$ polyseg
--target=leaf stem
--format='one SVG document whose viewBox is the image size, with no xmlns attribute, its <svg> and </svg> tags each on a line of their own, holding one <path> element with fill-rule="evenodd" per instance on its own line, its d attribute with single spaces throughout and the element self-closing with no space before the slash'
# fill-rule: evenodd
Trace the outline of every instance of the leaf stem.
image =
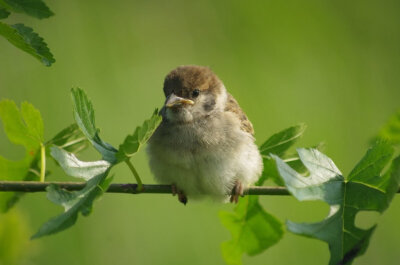
<svg viewBox="0 0 400 265">
<path fill-rule="evenodd" d="M 126 162 L 124 163 L 126 163 L 133 174 L 136 180 L 137 184 L 137 191 L 142 191 L 143 189 L 143 185 L 139 175 L 132 163 L 131 163 L 129 159 L 128 159 L 124 161 Z"/>
<path fill-rule="evenodd" d="M 44 182 L 45 180 L 46 164 L 46 159 L 45 146 L 42 142 L 40 145 L 41 145 L 41 160 L 40 177 L 40 182 Z"/>
</svg>

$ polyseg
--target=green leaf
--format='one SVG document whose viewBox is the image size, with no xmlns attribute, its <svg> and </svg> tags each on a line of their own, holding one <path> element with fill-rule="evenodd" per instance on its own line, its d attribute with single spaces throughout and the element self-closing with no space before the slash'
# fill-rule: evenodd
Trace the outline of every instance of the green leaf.
<svg viewBox="0 0 400 265">
<path fill-rule="evenodd" d="M 388 206 L 399 186 L 400 178 L 400 156 L 393 161 L 390 168 L 383 176 L 382 172 L 389 162 L 393 154 L 393 148 L 386 142 L 377 142 L 364 156 L 347 178 L 344 178 L 331 159 L 315 149 L 299 149 L 298 152 L 301 160 L 310 173 L 309 177 L 304 177 L 290 167 L 277 156 L 273 156 L 276 161 L 279 172 L 283 178 L 290 192 L 300 201 L 309 200 L 322 200 L 330 205 L 330 213 L 323 221 L 315 223 L 294 223 L 288 220 L 287 227 L 291 232 L 305 236 L 319 239 L 328 243 L 331 256 L 329 265 L 351 264 L 355 258 L 366 251 L 371 236 L 376 226 L 369 229 L 361 229 L 355 226 L 355 217 L 359 211 L 377 211 L 382 213 Z"/>
<path fill-rule="evenodd" d="M 270 179 L 279 186 L 284 186 L 285 184 L 282 178 L 277 169 L 275 161 L 270 157 L 263 157 L 264 167 L 262 175 L 259 180 L 256 184 L 257 186 L 261 186 L 266 179 Z M 284 158 L 283 161 L 285 162 L 292 168 L 304 176 L 308 173 L 307 169 L 303 164 L 297 154 L 283 154 Z M 311 148 L 314 148 L 320 151 L 323 149 L 324 145 L 325 144 L 321 143 Z"/>
<path fill-rule="evenodd" d="M 2 5 L 11 10 L 14 12 L 21 13 L 25 13 L 29 15 L 40 19 L 44 18 L 48 18 L 54 14 L 43 1 L 39 0 L 0 0 L 0 5 Z"/>
<path fill-rule="evenodd" d="M 220 218 L 222 223 L 231 233 L 232 239 L 226 242 L 222 243 L 221 248 L 223 257 L 227 264 L 234 265 L 242 264 L 241 258 L 244 252 L 252 256 L 260 253 L 278 242 L 283 237 L 283 230 L 281 222 L 271 215 L 264 211 L 258 200 L 258 196 L 245 196 L 247 197 L 241 198 L 233 213 L 227 212 L 220 212 Z"/>
<path fill-rule="evenodd" d="M 43 122 L 39 111 L 33 107 L 30 103 L 25 102 L 21 104 L 21 109 L 19 110 L 16 104 L 10 100 L 2 100 L 0 103 L 0 117 L 3 123 L 3 127 L 7 136 L 12 143 L 23 146 L 25 149 L 25 154 L 23 159 L 16 161 L 10 160 L 0 156 L 0 179 L 13 181 L 38 179 L 35 173 L 38 169 L 39 150 L 43 136 Z M 13 205 L 14 205 L 19 196 L 15 193 L 9 192 L 0 194 L 0 211 L 6 211 Z"/>
<path fill-rule="evenodd" d="M 263 156 L 269 156 L 270 153 L 280 156 L 284 153 L 301 137 L 304 132 L 306 128 L 306 124 L 301 124 L 294 126 L 286 129 L 273 135 L 266 141 L 260 146 L 260 151 Z"/>
<path fill-rule="evenodd" d="M 145 144 L 154 132 L 160 123 L 162 118 L 158 113 L 158 109 L 156 109 L 148 120 L 145 120 L 142 126 L 137 127 L 132 135 L 128 135 L 120 146 L 117 154 L 117 158 L 119 162 L 123 161 L 130 158 L 132 156 L 139 150 L 141 146 Z"/>
<path fill-rule="evenodd" d="M 389 141 L 393 144 L 399 145 L 400 143 L 400 110 L 398 110 L 395 114 L 391 116 L 387 122 L 381 129 L 378 134 L 377 139 L 385 139 Z M 374 141 L 376 140 L 375 138 Z"/>
<path fill-rule="evenodd" d="M 0 117 L 2 120 L 4 129 L 8 137 L 12 143 L 24 146 L 26 149 L 37 149 L 40 145 L 43 138 L 43 122 L 39 111 L 34 108 L 32 104 L 25 102 L 21 103 L 21 110 L 18 110 L 18 108 L 14 102 L 10 100 L 2 100 L 0 103 Z M 33 151 L 35 150 L 28 150 Z"/>
<path fill-rule="evenodd" d="M 0 22 L 0 34 L 8 40 L 12 44 L 16 47 L 30 54 L 41 61 L 44 65 L 49 66 L 56 61 L 55 60 L 46 44 L 43 40 L 37 33 L 33 32 L 33 29 L 22 24 L 16 24 L 11 26 L 7 24 Z"/>
<path fill-rule="evenodd" d="M 47 235 L 59 232 L 68 228 L 76 222 L 79 214 L 88 215 L 91 211 L 94 199 L 101 195 L 111 182 L 111 178 L 107 179 L 109 171 L 116 161 L 115 155 L 117 150 L 110 145 L 102 141 L 98 134 L 98 129 L 96 128 L 94 110 L 92 104 L 87 97 L 83 90 L 77 88 L 72 90 L 72 96 L 74 111 L 74 116 L 77 124 L 83 135 L 76 133 L 77 127 L 73 125 L 65 129 L 53 138 L 49 143 L 54 145 L 51 149 L 51 154 L 68 175 L 85 179 L 88 182 L 83 190 L 70 192 L 53 185 L 49 186 L 47 195 L 49 200 L 64 207 L 65 212 L 47 221 L 32 238 L 38 238 Z M 61 148 L 66 146 L 71 147 L 71 142 L 81 142 L 81 136 L 85 136 L 102 155 L 103 160 L 90 162 L 81 161 L 74 155 Z M 60 147 L 56 147 L 57 143 Z"/>
<path fill-rule="evenodd" d="M 103 155 L 103 159 L 115 164 L 116 160 L 115 154 L 117 153 L 117 150 L 109 144 L 102 141 L 98 133 L 99 130 L 96 128 L 95 121 L 95 115 L 94 110 L 92 104 L 83 90 L 79 88 L 75 88 L 71 89 L 73 105 L 75 121 L 83 133 L 97 150 Z"/>
<path fill-rule="evenodd" d="M 293 153 L 295 154 L 289 154 L 285 155 L 283 160 L 292 168 L 303 175 L 309 174 L 307 169 L 304 165 L 300 159 L 300 158 L 297 153 Z M 323 151 L 324 147 L 324 143 L 320 143 L 316 145 L 308 148 L 318 149 L 317 150 L 319 151 Z M 275 161 L 274 164 L 276 164 Z M 280 177 L 279 173 L 278 174 Z"/>
<path fill-rule="evenodd" d="M 37 142 L 42 143 L 44 138 L 43 136 L 44 134 L 44 128 L 43 121 L 41 117 L 40 112 L 36 109 L 35 109 L 33 105 L 27 102 L 23 102 L 21 105 L 21 111 L 22 117 L 27 129 L 28 129 L 28 137 L 30 137 L 36 140 Z"/>
<path fill-rule="evenodd" d="M 10 14 L 10 12 L 4 8 L 1 8 L 0 6 L 0 19 L 4 19 L 8 17 Z"/>
<path fill-rule="evenodd" d="M 53 139 L 46 143 L 47 146 L 52 144 L 57 145 L 67 151 L 77 153 L 81 151 L 87 147 L 89 143 L 76 124 L 72 124 L 74 125 L 69 126 L 56 135 Z M 21 192 L 14 192 L 0 195 L 1 201 L 4 201 L 4 206 L 0 206 L 2 211 L 6 211 L 13 207 L 25 193 Z M 23 178 L 18 180 L 30 181 L 34 180 L 38 180 L 39 173 L 40 169 L 38 164 L 39 160 L 39 155 L 35 155 L 34 159 L 32 161 L 29 166 L 28 171 Z M 17 173 L 14 172 L 7 175 L 14 175 Z M 13 166 L 12 164 L 8 164 L 9 168 Z M 46 151 L 46 156 L 50 156 L 49 155 Z M 41 119 L 39 113 L 39 117 L 41 121 Z M 26 168 L 25 170 L 22 172 L 26 172 Z M 19 165 L 15 165 L 18 167 Z M 38 114 L 39 112 L 35 113 Z"/>
<path fill-rule="evenodd" d="M 66 173 L 72 176 L 82 178 L 88 181 L 84 189 L 72 192 L 64 190 L 55 185 L 50 185 L 47 190 L 48 191 L 47 196 L 49 200 L 64 207 L 65 212 L 51 219 L 42 226 L 36 234 L 32 236 L 32 239 L 56 233 L 66 229 L 75 224 L 79 213 L 81 213 L 85 216 L 90 214 L 94 200 L 102 194 L 107 188 L 110 183 L 106 178 L 112 165 L 112 164 L 107 161 L 103 160 L 91 162 L 87 162 L 79 161 L 74 155 L 56 147 L 51 148 L 53 156 L 63 168 Z"/>
<path fill-rule="evenodd" d="M 56 147 L 51 147 L 51 153 L 52 157 L 57 161 L 64 170 L 66 174 L 72 176 L 81 178 L 85 180 L 90 180 L 94 176 L 104 173 L 110 166 L 110 163 L 104 160 L 89 162 L 80 161 L 76 156 L 71 153 L 69 153 L 60 148 Z"/>
<path fill-rule="evenodd" d="M 52 144 L 56 145 L 59 144 L 59 147 L 69 152 L 77 153 L 81 151 L 87 147 L 89 143 L 75 123 L 62 131 L 56 135 L 53 139 L 46 143 L 47 146 Z M 40 170 L 38 162 L 39 162 L 39 155 L 36 155 L 34 160 L 31 161 L 30 167 L 28 171 L 22 181 L 29 181 L 38 180 Z M 14 193 L 8 193 L 2 196 L 9 198 L 5 202 L 5 206 L 3 210 L 6 211 L 13 207 L 25 193 L 23 192 L 16 192 Z M 46 156 L 50 156 L 49 150 L 46 150 Z M 11 175 L 15 173 L 10 173 Z M 49 173 L 46 174 L 49 175 Z"/>
<path fill-rule="evenodd" d="M 74 123 L 61 131 L 49 141 L 45 144 L 48 145 L 55 145 L 69 152 L 73 153 L 77 153 L 81 151 L 87 147 L 89 143 L 87 139 L 80 129 L 76 123 Z"/>
<path fill-rule="evenodd" d="M 298 124 L 300 125 L 293 126 L 283 130 L 273 135 L 262 144 L 259 148 L 263 158 L 264 167 L 262 175 L 256 184 L 257 186 L 261 186 L 268 178 L 272 179 L 277 185 L 283 186 L 283 182 L 276 168 L 275 162 L 271 159 L 270 154 L 272 153 L 281 156 L 294 144 L 298 141 L 303 134 L 306 128 L 306 124 Z M 286 159 L 293 160 L 299 157 L 293 156 Z"/>
</svg>

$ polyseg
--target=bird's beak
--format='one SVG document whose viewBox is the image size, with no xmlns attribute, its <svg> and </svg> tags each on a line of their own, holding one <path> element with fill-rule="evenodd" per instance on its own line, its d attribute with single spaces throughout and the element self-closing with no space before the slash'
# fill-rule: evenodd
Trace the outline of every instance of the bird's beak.
<svg viewBox="0 0 400 265">
<path fill-rule="evenodd" d="M 165 105 L 169 108 L 184 105 L 192 105 L 195 103 L 192 100 L 179 97 L 174 94 L 171 94 L 168 99 Z"/>
</svg>

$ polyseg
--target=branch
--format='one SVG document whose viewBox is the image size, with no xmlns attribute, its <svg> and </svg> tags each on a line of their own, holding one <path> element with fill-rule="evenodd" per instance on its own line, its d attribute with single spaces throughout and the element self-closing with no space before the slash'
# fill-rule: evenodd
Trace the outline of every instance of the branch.
<svg viewBox="0 0 400 265">
<path fill-rule="evenodd" d="M 28 181 L 0 181 L 0 192 L 45 192 L 47 187 L 51 184 L 59 185 L 62 188 L 71 191 L 81 190 L 87 184 L 84 182 L 50 182 Z M 169 185 L 143 184 L 143 190 L 137 192 L 137 184 L 111 184 L 106 192 L 111 193 L 119 193 L 138 194 L 143 193 L 168 194 L 172 193 L 171 186 Z M 278 186 L 252 186 L 244 190 L 244 195 L 290 195 L 286 187 Z M 396 192 L 400 194 L 400 189 Z"/>
<path fill-rule="evenodd" d="M 45 192 L 47 187 L 51 184 L 59 185 L 62 188 L 71 191 L 81 190 L 86 184 L 85 182 L 50 182 L 28 181 L 0 181 L 0 192 Z M 171 186 L 169 185 L 163 185 L 143 184 L 143 191 L 137 191 L 137 184 L 111 184 L 106 192 L 111 193 L 127 193 L 131 194 L 148 193 L 152 193 L 167 194 L 172 193 Z M 289 193 L 285 187 L 275 186 L 266 186 L 260 187 L 256 186 L 252 186 L 245 190 L 244 193 L 246 195 L 289 195 Z"/>
</svg>

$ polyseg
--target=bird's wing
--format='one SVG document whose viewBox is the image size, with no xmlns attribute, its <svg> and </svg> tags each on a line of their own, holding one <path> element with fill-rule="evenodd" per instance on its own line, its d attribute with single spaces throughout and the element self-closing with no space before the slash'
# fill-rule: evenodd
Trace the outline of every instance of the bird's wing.
<svg viewBox="0 0 400 265">
<path fill-rule="evenodd" d="M 253 135 L 254 135 L 254 131 L 252 123 L 249 120 L 246 115 L 240 107 L 238 103 L 231 94 L 228 93 L 227 103 L 226 104 L 225 111 L 227 112 L 231 112 L 237 116 L 241 123 L 241 130 L 242 130 Z"/>
</svg>

